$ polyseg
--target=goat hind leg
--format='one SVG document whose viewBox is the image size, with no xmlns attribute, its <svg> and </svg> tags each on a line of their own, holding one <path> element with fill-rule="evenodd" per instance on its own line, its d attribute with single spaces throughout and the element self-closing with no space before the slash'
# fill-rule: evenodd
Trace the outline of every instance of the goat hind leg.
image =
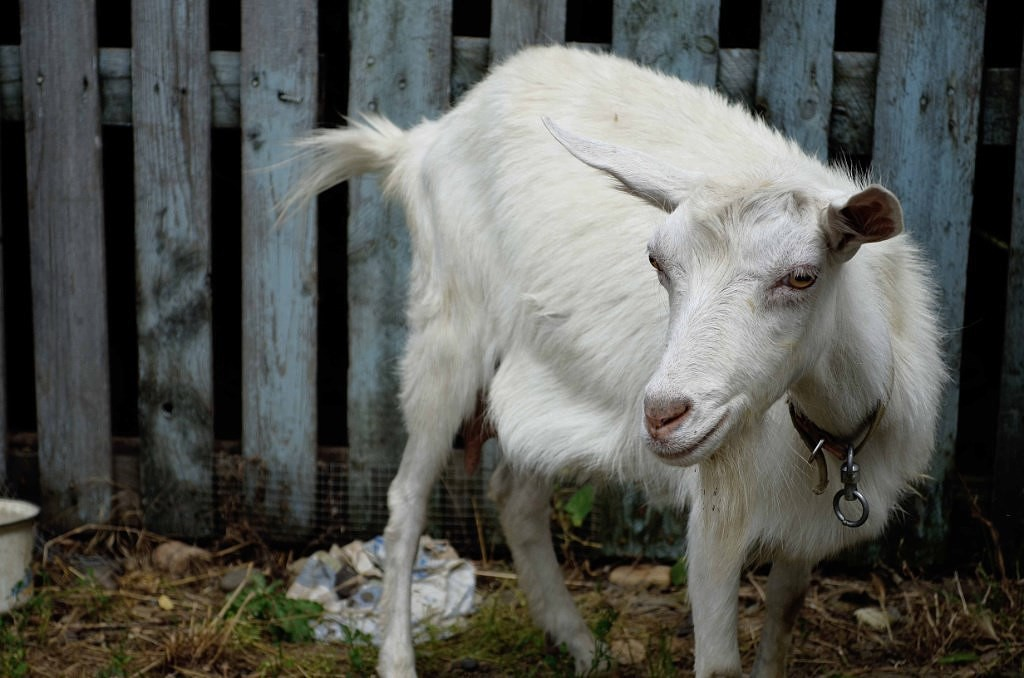
<svg viewBox="0 0 1024 678">
<path fill-rule="evenodd" d="M 427 504 L 432 489 L 450 450 L 448 446 L 429 445 L 413 432 L 406 446 L 398 471 L 389 488 L 388 497 L 389 518 L 385 530 L 385 561 L 383 567 L 382 640 L 377 667 L 379 675 L 387 677 L 403 677 L 416 675 L 411 625 L 411 579 L 420 536 L 425 526 Z"/>
<path fill-rule="evenodd" d="M 463 419 L 471 413 L 480 384 L 480 376 L 472 367 L 481 361 L 474 360 L 468 347 L 458 342 L 467 332 L 446 317 L 444 322 L 432 323 L 410 332 L 402 364 L 402 416 L 409 435 L 397 473 L 388 490 L 389 519 L 385 531 L 385 553 L 382 608 L 383 629 L 377 667 L 380 676 L 415 676 L 415 663 L 411 625 L 411 579 L 420 536 L 425 526 L 427 508 L 431 492 L 451 452 L 451 443 Z"/>
<path fill-rule="evenodd" d="M 518 584 L 525 595 L 533 621 L 559 643 L 564 643 L 574 658 L 577 673 L 586 673 L 594 668 L 595 642 L 566 588 L 551 540 L 550 515 L 551 481 L 541 476 L 514 470 L 504 463 L 495 470 L 491 480 L 490 492 L 500 511 L 500 521 L 511 551 L 518 576 Z"/>
<path fill-rule="evenodd" d="M 809 583 L 812 565 L 804 561 L 798 560 L 777 559 L 773 563 L 767 586 L 766 618 L 762 632 L 752 676 L 758 678 L 773 678 L 784 676 L 786 672 L 786 659 L 792 640 L 792 629 L 802 606 Z"/>
</svg>

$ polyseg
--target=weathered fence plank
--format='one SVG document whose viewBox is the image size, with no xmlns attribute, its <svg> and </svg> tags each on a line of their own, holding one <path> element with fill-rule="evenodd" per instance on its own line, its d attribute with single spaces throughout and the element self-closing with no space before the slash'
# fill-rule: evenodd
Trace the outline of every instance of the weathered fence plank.
<svg viewBox="0 0 1024 678">
<path fill-rule="evenodd" d="M 714 87 L 717 83 L 719 63 L 718 36 L 720 4 L 718 0 L 688 0 L 672 3 L 626 0 L 615 0 L 613 7 L 612 51 L 619 55 L 687 80 Z M 596 531 L 602 536 L 602 550 L 609 555 L 628 556 L 677 557 L 682 550 L 685 519 L 676 512 L 651 510 L 641 488 L 602 486 L 595 498 L 595 520 L 601 524 Z"/>
<path fill-rule="evenodd" d="M 874 111 L 876 55 L 872 53 L 835 52 L 833 69 L 834 85 L 830 143 L 840 145 L 846 153 L 870 154 L 872 119 Z M 1013 142 L 1016 126 L 1018 68 L 988 68 L 984 72 L 981 137 L 982 144 L 1007 145 Z M 103 125 L 124 126 L 131 124 L 130 74 L 131 50 L 122 48 L 101 48 L 99 61 Z M 233 128 L 239 126 L 239 53 L 215 50 L 210 52 L 212 119 L 215 128 Z M 758 57 L 758 50 L 731 48 L 718 51 L 718 86 L 729 96 L 753 105 Z M 452 96 L 455 101 L 486 72 L 489 40 L 485 38 L 455 36 L 452 80 Z M 0 121 L 22 121 L 20 60 L 19 47 L 15 45 L 0 45 Z"/>
<path fill-rule="evenodd" d="M 384 204 L 374 177 L 364 177 L 349 181 L 348 268 L 349 338 L 348 412 L 350 453 L 348 485 L 350 530 L 360 534 L 381 528 L 387 513 L 376 490 L 386 487 L 397 465 L 405 440 L 398 404 L 397 361 L 405 341 L 404 305 L 408 280 L 409 242 L 400 206 Z M 397 125 L 410 126 L 425 116 L 436 116 L 449 105 L 451 54 L 451 2 L 407 3 L 400 0 L 352 0 L 349 5 L 350 47 L 349 115 L 378 111 L 389 116 Z"/>
<path fill-rule="evenodd" d="M 42 502 L 48 523 L 65 526 L 106 519 L 109 511 L 112 473 L 101 154 L 99 83 L 97 69 L 95 2 L 88 0 L 69 4 L 55 0 L 22 3 L 22 75 L 25 116 L 31 278 L 34 327 L 36 388 Z"/>
<path fill-rule="evenodd" d="M 139 383 L 140 474 L 146 526 L 164 533 L 192 536 L 208 535 L 214 530 L 213 495 L 213 420 L 210 252 L 211 189 L 210 154 L 211 107 L 208 48 L 208 9 L 206 0 L 184 3 L 171 0 L 132 3 L 132 32 L 135 46 L 132 62 L 132 100 L 135 161 L 135 206 Z"/>
<path fill-rule="evenodd" d="M 833 76 L 833 48 L 835 28 L 835 0 L 765 0 L 762 5 L 760 46 L 756 93 L 756 109 L 774 126 L 796 140 L 805 151 L 826 160 L 828 147 L 828 127 L 831 113 Z"/>
<path fill-rule="evenodd" d="M 942 326 L 947 330 L 946 355 L 952 378 L 940 414 L 936 456 L 931 475 L 938 483 L 924 506 L 918 535 L 938 548 L 945 537 L 947 503 L 942 486 L 953 466 L 957 425 L 958 389 L 967 256 L 978 127 L 985 8 L 983 2 L 952 0 L 908 0 L 900 3 L 884 2 L 879 52 L 873 162 L 878 173 L 901 199 L 907 228 L 921 242 L 939 277 Z"/>
<path fill-rule="evenodd" d="M 877 56 L 871 53 L 837 52 L 834 56 L 833 68 L 834 82 L 831 116 L 828 127 L 830 152 L 834 157 L 865 156 L 870 154 L 873 134 L 873 120 L 875 105 L 875 79 Z"/>
<path fill-rule="evenodd" d="M 680 78 L 712 86 L 716 85 L 718 66 L 718 40 L 720 0 L 690 0 L 668 3 L 645 0 L 615 0 L 613 4 L 612 52 Z"/>
<path fill-rule="evenodd" d="M 456 104 L 467 91 L 484 77 L 487 71 L 489 48 L 489 42 L 488 38 L 470 37 L 456 37 L 453 41 L 453 46 L 451 82 L 451 101 Z"/>
<path fill-rule="evenodd" d="M 489 60 L 491 64 L 497 63 L 528 45 L 564 43 L 566 12 L 566 0 L 516 0 L 512 2 L 493 2 L 490 40 L 468 42 L 470 54 L 458 55 L 458 46 L 467 46 L 466 42 L 456 46 L 451 78 L 452 92 L 462 93 L 485 74 Z M 489 455 L 482 460 L 481 467 L 472 474 L 467 472 L 463 450 L 454 450 L 438 484 L 431 497 L 428 514 L 435 522 L 428 524 L 428 530 L 447 534 L 450 538 L 461 539 L 477 535 L 481 507 L 474 503 L 477 497 L 482 497 L 489 478 L 500 459 L 500 446 L 495 441 L 484 448 Z"/>
<path fill-rule="evenodd" d="M 1000 390 L 996 454 L 993 470 L 993 516 L 1003 536 L 1003 547 L 1010 563 L 1017 559 L 1024 534 L 1024 467 L 1020 456 L 1024 450 L 1024 113 L 1024 83 L 1018 83 L 1019 90 L 1013 196 L 1009 243 L 1008 274 L 1002 372 Z"/>
<path fill-rule="evenodd" d="M 313 129 L 317 110 L 317 0 L 278 3 L 270 0 L 242 0 L 241 102 L 242 154 L 242 377 L 243 381 L 242 432 L 243 455 L 248 463 L 246 495 L 256 516 L 263 516 L 274 533 L 299 535 L 314 526 L 316 491 L 316 374 L 317 234 L 314 208 L 290 216 L 277 225 L 279 203 L 300 177 L 301 167 L 281 163 L 294 154 L 288 143 Z"/>
<path fill-rule="evenodd" d="M 497 0 L 492 3 L 490 42 L 490 63 L 498 63 L 525 46 L 536 44 L 559 44 L 565 42 L 566 9 L 566 0 Z"/>
<path fill-rule="evenodd" d="M 7 465 L 7 388 L 5 338 L 5 312 L 3 276 L 4 272 L 3 261 L 4 249 L 3 202 L 0 198 L 0 497 L 6 496 Z M 0 139 L 0 157 L 2 157 L 3 149 L 2 139 Z M 0 186 L 2 186 L 3 171 L 0 169 Z"/>
</svg>

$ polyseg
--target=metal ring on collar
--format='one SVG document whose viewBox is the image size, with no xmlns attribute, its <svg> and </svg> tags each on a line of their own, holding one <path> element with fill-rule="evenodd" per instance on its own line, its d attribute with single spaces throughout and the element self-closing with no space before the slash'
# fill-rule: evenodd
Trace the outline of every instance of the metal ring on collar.
<svg viewBox="0 0 1024 678">
<path fill-rule="evenodd" d="M 834 497 L 833 506 L 835 514 L 842 524 L 848 527 L 854 528 L 862 526 L 868 520 L 869 510 L 868 502 L 862 493 L 857 489 L 844 489 L 837 492 Z M 855 501 L 860 504 L 862 511 L 860 517 L 855 520 L 851 520 L 847 518 L 840 507 L 840 499 L 846 497 L 848 501 L 853 502 Z"/>
</svg>

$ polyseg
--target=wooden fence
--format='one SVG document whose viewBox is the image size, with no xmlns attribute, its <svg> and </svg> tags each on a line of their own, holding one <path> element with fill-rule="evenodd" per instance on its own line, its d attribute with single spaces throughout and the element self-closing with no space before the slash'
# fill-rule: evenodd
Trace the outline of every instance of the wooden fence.
<svg viewBox="0 0 1024 678">
<path fill-rule="evenodd" d="M 807 0 L 720 3 L 716 0 L 569 2 L 565 0 L 495 0 L 488 9 L 472 2 L 241 0 L 238 14 L 212 21 L 208 0 L 131 2 L 130 47 L 99 45 L 96 0 L 1 2 L 0 22 L 15 22 L 21 32 L 0 31 L 0 153 L 25 161 L 3 163 L 0 228 L 6 308 L 0 305 L 8 346 L 0 355 L 0 440 L 7 441 L 0 479 L 16 491 L 38 495 L 53 529 L 112 519 L 127 489 L 139 495 L 144 523 L 155 530 L 193 537 L 213 535 L 231 520 L 246 517 L 276 536 L 303 538 L 335 524 L 355 535 L 381 529 L 385 489 L 405 439 L 396 408 L 395 362 L 402 344 L 408 242 L 399 210 L 383 204 L 373 179 L 354 180 L 348 188 L 347 260 L 329 261 L 317 244 L 344 219 L 345 198 L 336 194 L 329 208 L 275 226 L 275 204 L 297 177 L 286 164 L 288 140 L 337 115 L 324 102 L 340 90 L 350 112 L 382 111 L 403 126 L 443 113 L 489 66 L 527 43 L 584 41 L 719 89 L 754 108 L 814 153 L 867 162 L 902 199 L 909 229 L 937 264 L 952 383 L 945 399 L 933 483 L 898 533 L 941 548 L 961 507 L 974 503 L 1002 529 L 1004 547 L 1020 536 L 1024 306 L 1024 130 L 1019 129 L 1021 28 L 1012 13 L 978 0 L 887 0 L 881 4 Z M 626 494 L 603 505 L 600 533 L 611 551 L 663 553 L 677 540 L 678 523 L 646 512 L 641 498 Z M 437 499 L 436 514 L 451 514 L 471 536 L 484 509 L 483 480 L 461 476 L 455 463 Z M 214 409 L 220 383 L 216 356 L 239 363 L 239 442 L 219 440 Z M 217 192 L 239 192 L 240 250 L 218 251 Z M 126 308 L 110 270 L 122 235 L 133 242 L 134 303 Z M 241 151 L 230 178 L 211 168 L 211 138 L 221 130 L 236 130 Z M 129 125 L 132 169 L 111 167 L 102 139 Z M 332 446 L 317 438 L 328 408 L 344 408 L 345 436 Z M 215 316 L 237 307 L 238 344 L 219 349 Z M 324 311 L 347 317 L 347 344 L 324 345 Z M 347 293 L 331 310 L 318 307 L 326 278 L 347 281 Z M 215 297 L 212 279 L 237 265 L 238 297 Z M 137 425 L 125 438 L 111 435 L 121 407 Z M 123 372 L 138 399 L 112 405 Z M 210 49 L 216 35 L 241 31 L 236 48 Z M 325 397 L 324 380 L 345 382 L 341 403 Z M 1011 41 L 1012 64 L 985 56 Z M 754 44 L 733 46 L 737 25 L 754 36 Z M 122 228 L 112 215 L 135 200 Z M 468 22 L 478 27 L 475 37 L 451 33 Z M 135 317 L 126 340 L 122 314 Z M 325 364 L 343 374 L 324 377 Z"/>
</svg>

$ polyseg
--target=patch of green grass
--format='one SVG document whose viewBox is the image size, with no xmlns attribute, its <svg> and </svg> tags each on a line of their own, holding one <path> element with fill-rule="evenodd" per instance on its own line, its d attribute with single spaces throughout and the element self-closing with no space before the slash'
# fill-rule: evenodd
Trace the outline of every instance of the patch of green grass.
<svg viewBox="0 0 1024 678">
<path fill-rule="evenodd" d="M 18 624 L 12 617 L 0 617 L 0 675 L 16 678 L 28 675 L 29 667 L 27 657 L 27 649 Z"/>
<path fill-rule="evenodd" d="M 936 663 L 940 665 L 958 665 L 974 663 L 978 661 L 980 657 L 976 652 L 957 652 L 945 655 L 937 659 Z"/>
<path fill-rule="evenodd" d="M 445 639 L 437 638 L 416 645 L 417 667 L 421 675 L 512 675 L 524 678 L 534 678 L 575 675 L 575 661 L 565 644 L 555 644 L 531 620 L 523 593 L 512 583 L 506 583 L 486 594 L 477 610 L 457 633 Z M 612 606 L 598 602 L 594 604 L 584 604 L 583 614 L 590 624 L 597 646 L 594 663 L 587 675 L 604 675 L 616 665 L 610 651 L 610 637 L 620 615 Z"/>
<path fill-rule="evenodd" d="M 343 642 L 347 650 L 348 670 L 347 675 L 355 676 L 372 675 L 377 657 L 377 653 L 370 636 L 357 630 L 343 627 Z"/>
<path fill-rule="evenodd" d="M 675 676 L 678 672 L 668 636 L 665 633 L 651 637 L 647 653 L 647 675 L 651 678 L 655 678 Z"/>
<path fill-rule="evenodd" d="M 318 620 L 323 608 L 318 604 L 310 601 L 291 599 L 286 596 L 282 582 L 278 580 L 268 583 L 262 574 L 257 572 L 228 609 L 229 616 L 241 615 L 243 619 L 259 621 L 272 641 L 298 643 L 310 642 L 314 640 L 314 634 L 311 622 Z"/>
<path fill-rule="evenodd" d="M 476 612 L 461 630 L 447 639 L 432 639 L 416 646 L 417 667 L 422 675 L 455 675 L 474 673 L 531 676 L 573 675 L 573 661 L 566 648 L 553 645 L 546 639 L 544 633 L 531 623 L 522 594 L 514 585 L 508 584 L 487 595 Z"/>
<path fill-rule="evenodd" d="M 672 566 L 670 572 L 670 579 L 672 586 L 677 587 L 683 586 L 687 583 L 688 569 L 688 563 L 685 555 L 681 555 Z"/>
<path fill-rule="evenodd" d="M 109 663 L 100 669 L 97 674 L 98 678 L 120 678 L 129 676 L 131 673 L 129 666 L 131 659 L 131 654 L 122 646 L 113 651 Z"/>
<path fill-rule="evenodd" d="M 53 615 L 53 600 L 50 591 L 44 587 L 36 587 L 27 601 L 15 609 L 4 615 L 0 615 L 0 676 L 18 678 L 29 674 L 28 649 L 32 644 L 45 642 L 50 634 L 50 621 Z M 47 580 L 44 573 L 43 581 Z"/>
<path fill-rule="evenodd" d="M 262 660 L 253 674 L 262 678 L 274 678 L 280 676 L 326 676 L 341 675 L 339 659 L 334 647 L 328 646 L 313 654 L 306 654 L 295 652 L 293 646 L 277 644 L 273 653 Z M 360 676 L 373 675 L 371 670 L 355 673 L 348 672 L 344 675 L 356 675 Z"/>
</svg>

